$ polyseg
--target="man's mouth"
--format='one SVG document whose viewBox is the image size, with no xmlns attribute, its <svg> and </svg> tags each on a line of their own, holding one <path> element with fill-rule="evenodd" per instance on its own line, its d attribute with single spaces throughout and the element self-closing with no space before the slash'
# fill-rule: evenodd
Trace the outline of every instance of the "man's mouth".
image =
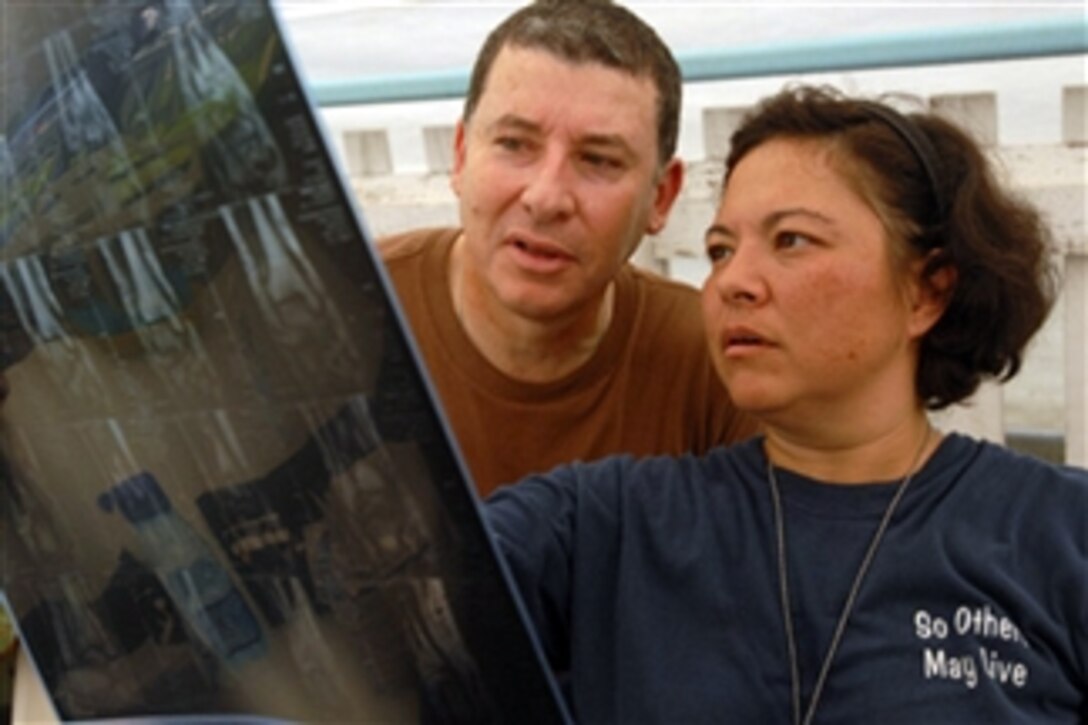
<svg viewBox="0 0 1088 725">
<path fill-rule="evenodd" d="M 525 236 L 514 236 L 508 239 L 507 244 L 516 254 L 522 266 L 528 271 L 547 274 L 560 271 L 576 260 L 575 256 L 562 246 L 546 240 L 536 239 Z"/>
<path fill-rule="evenodd" d="M 566 256 L 554 248 L 547 246 L 538 244 L 534 244 L 520 239 L 516 239 L 513 244 L 517 249 L 528 254 L 545 259 L 559 259 Z"/>
</svg>

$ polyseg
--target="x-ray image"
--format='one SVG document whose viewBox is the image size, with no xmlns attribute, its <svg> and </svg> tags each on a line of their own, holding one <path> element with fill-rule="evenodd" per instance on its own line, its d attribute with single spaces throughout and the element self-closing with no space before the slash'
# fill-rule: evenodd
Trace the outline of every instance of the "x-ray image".
<svg viewBox="0 0 1088 725">
<path fill-rule="evenodd" d="M 168 40 L 177 86 L 196 127 L 201 142 L 207 146 L 206 154 L 210 173 L 224 189 L 277 188 L 283 184 L 285 173 L 279 152 L 248 88 L 240 78 L 234 65 L 204 27 L 193 5 L 182 1 L 161 4 L 162 19 L 157 21 Z"/>
<path fill-rule="evenodd" d="M 105 271 L 116 290 L 129 327 L 134 331 L 161 386 L 156 397 L 176 398 L 185 395 L 185 390 L 198 389 L 211 392 L 222 385 L 222 381 L 201 338 L 184 312 L 182 299 L 167 278 L 145 229 L 123 230 L 114 237 L 101 237 L 96 242 L 97 251 L 104 263 Z"/>
<path fill-rule="evenodd" d="M 67 3 L 0 1 L 0 370 L 7 395 L 0 400 L 0 593 L 59 720 L 169 717 L 220 722 L 244 718 L 302 722 L 563 723 L 567 713 L 485 526 L 470 481 L 412 348 L 349 189 L 342 183 L 271 6 L 261 0 L 94 0 Z"/>
<path fill-rule="evenodd" d="M 104 217 L 114 216 L 124 209 L 134 206 L 137 219 L 146 216 L 146 195 L 139 181 L 116 126 L 80 64 L 70 32 L 63 30 L 43 40 L 43 49 L 52 81 L 52 95 L 67 161 L 72 165 L 76 179 L 88 179 L 87 189 L 92 192 L 90 205 L 75 211 L 77 227 L 82 214 Z"/>
<path fill-rule="evenodd" d="M 32 211 L 22 191 L 16 183 L 16 168 L 5 137 L 0 133 L 0 245 L 6 245 L 12 240 L 15 230 L 22 230 L 27 237 L 27 246 L 36 246 L 37 234 Z"/>
<path fill-rule="evenodd" d="M 336 293 L 327 288 L 328 277 L 321 274 L 301 243 L 280 199 L 274 194 L 246 199 L 244 203 L 220 207 L 218 213 L 241 267 L 249 294 L 263 322 L 262 331 L 278 355 L 279 368 L 291 377 L 280 384 L 295 387 L 323 379 L 334 385 L 349 386 L 373 369 L 381 354 L 375 342 L 353 339 Z M 357 308 L 356 313 L 370 315 L 373 324 L 379 323 L 379 318 L 364 308 Z M 320 348 L 314 346 L 320 339 Z"/>
<path fill-rule="evenodd" d="M 274 195 L 250 199 L 236 211 L 233 207 L 220 207 L 219 213 L 241 260 L 250 288 L 273 335 L 289 344 L 301 338 L 326 306 L 320 281 L 301 248 Z"/>
<path fill-rule="evenodd" d="M 70 333 L 66 326 L 66 314 L 60 303 L 41 257 L 29 255 L 0 261 L 0 278 L 23 334 L 34 343 L 42 359 L 40 371 L 51 383 L 51 394 L 60 397 L 64 405 L 103 402 L 107 393 L 103 376 L 86 342 Z"/>
</svg>

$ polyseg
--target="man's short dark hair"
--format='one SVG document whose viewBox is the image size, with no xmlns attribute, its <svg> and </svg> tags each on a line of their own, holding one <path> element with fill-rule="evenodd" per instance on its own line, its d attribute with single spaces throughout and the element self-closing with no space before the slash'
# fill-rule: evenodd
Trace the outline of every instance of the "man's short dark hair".
<svg viewBox="0 0 1088 725">
<path fill-rule="evenodd" d="M 658 144 L 661 164 L 666 163 L 676 152 L 679 124 L 682 80 L 679 67 L 671 52 L 653 29 L 635 14 L 609 0 L 538 0 L 512 14 L 489 34 L 477 56 L 463 110 L 463 121 L 469 121 L 485 89 L 490 71 L 499 52 L 506 46 L 540 50 L 572 63 L 596 63 L 652 80 L 657 91 Z"/>
</svg>

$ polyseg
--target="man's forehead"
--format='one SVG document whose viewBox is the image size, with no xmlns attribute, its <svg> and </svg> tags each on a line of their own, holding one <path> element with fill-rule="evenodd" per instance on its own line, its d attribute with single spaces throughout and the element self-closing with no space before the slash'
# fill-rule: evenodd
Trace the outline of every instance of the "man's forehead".
<svg viewBox="0 0 1088 725">
<path fill-rule="evenodd" d="M 508 113 L 519 113 L 518 109 L 539 106 L 555 113 L 566 111 L 591 115 L 596 112 L 603 117 L 640 115 L 656 128 L 657 114 L 657 91 L 650 77 L 635 76 L 624 70 L 610 67 L 595 61 L 572 62 L 542 49 L 507 46 L 500 52 L 490 70 L 482 91 L 478 106 L 487 106 L 493 118 Z"/>
<path fill-rule="evenodd" d="M 655 101 L 659 91 L 652 75 L 648 70 L 644 73 L 638 73 L 591 58 L 573 59 L 547 47 L 507 43 L 497 53 L 488 71 L 484 94 L 497 70 L 502 74 L 509 72 L 512 66 L 532 65 L 536 70 L 547 72 L 551 68 L 556 73 L 584 71 L 588 73 L 600 74 L 600 78 L 613 78 L 617 81 L 643 86 L 643 90 L 651 90 L 650 101 Z M 534 80 L 534 75 L 518 78 L 530 85 Z"/>
</svg>

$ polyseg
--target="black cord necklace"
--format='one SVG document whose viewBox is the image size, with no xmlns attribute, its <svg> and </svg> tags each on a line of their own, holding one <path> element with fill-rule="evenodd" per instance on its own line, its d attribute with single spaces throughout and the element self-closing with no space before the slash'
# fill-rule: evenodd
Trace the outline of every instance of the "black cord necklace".
<svg viewBox="0 0 1088 725">
<path fill-rule="evenodd" d="M 897 486 L 894 496 L 888 504 L 855 575 L 821 666 L 807 709 L 802 714 L 801 705 L 801 685 L 796 643 L 791 614 L 791 601 L 788 581 L 787 556 L 784 519 L 780 492 L 773 465 L 768 454 L 767 473 L 772 498 L 775 526 L 780 601 L 787 644 L 787 651 L 790 668 L 792 717 L 794 725 L 811 725 L 832 665 L 845 631 L 858 594 L 878 549 L 889 527 L 894 514 L 915 474 L 933 429 L 927 425 L 924 437 L 905 476 Z"/>
</svg>

